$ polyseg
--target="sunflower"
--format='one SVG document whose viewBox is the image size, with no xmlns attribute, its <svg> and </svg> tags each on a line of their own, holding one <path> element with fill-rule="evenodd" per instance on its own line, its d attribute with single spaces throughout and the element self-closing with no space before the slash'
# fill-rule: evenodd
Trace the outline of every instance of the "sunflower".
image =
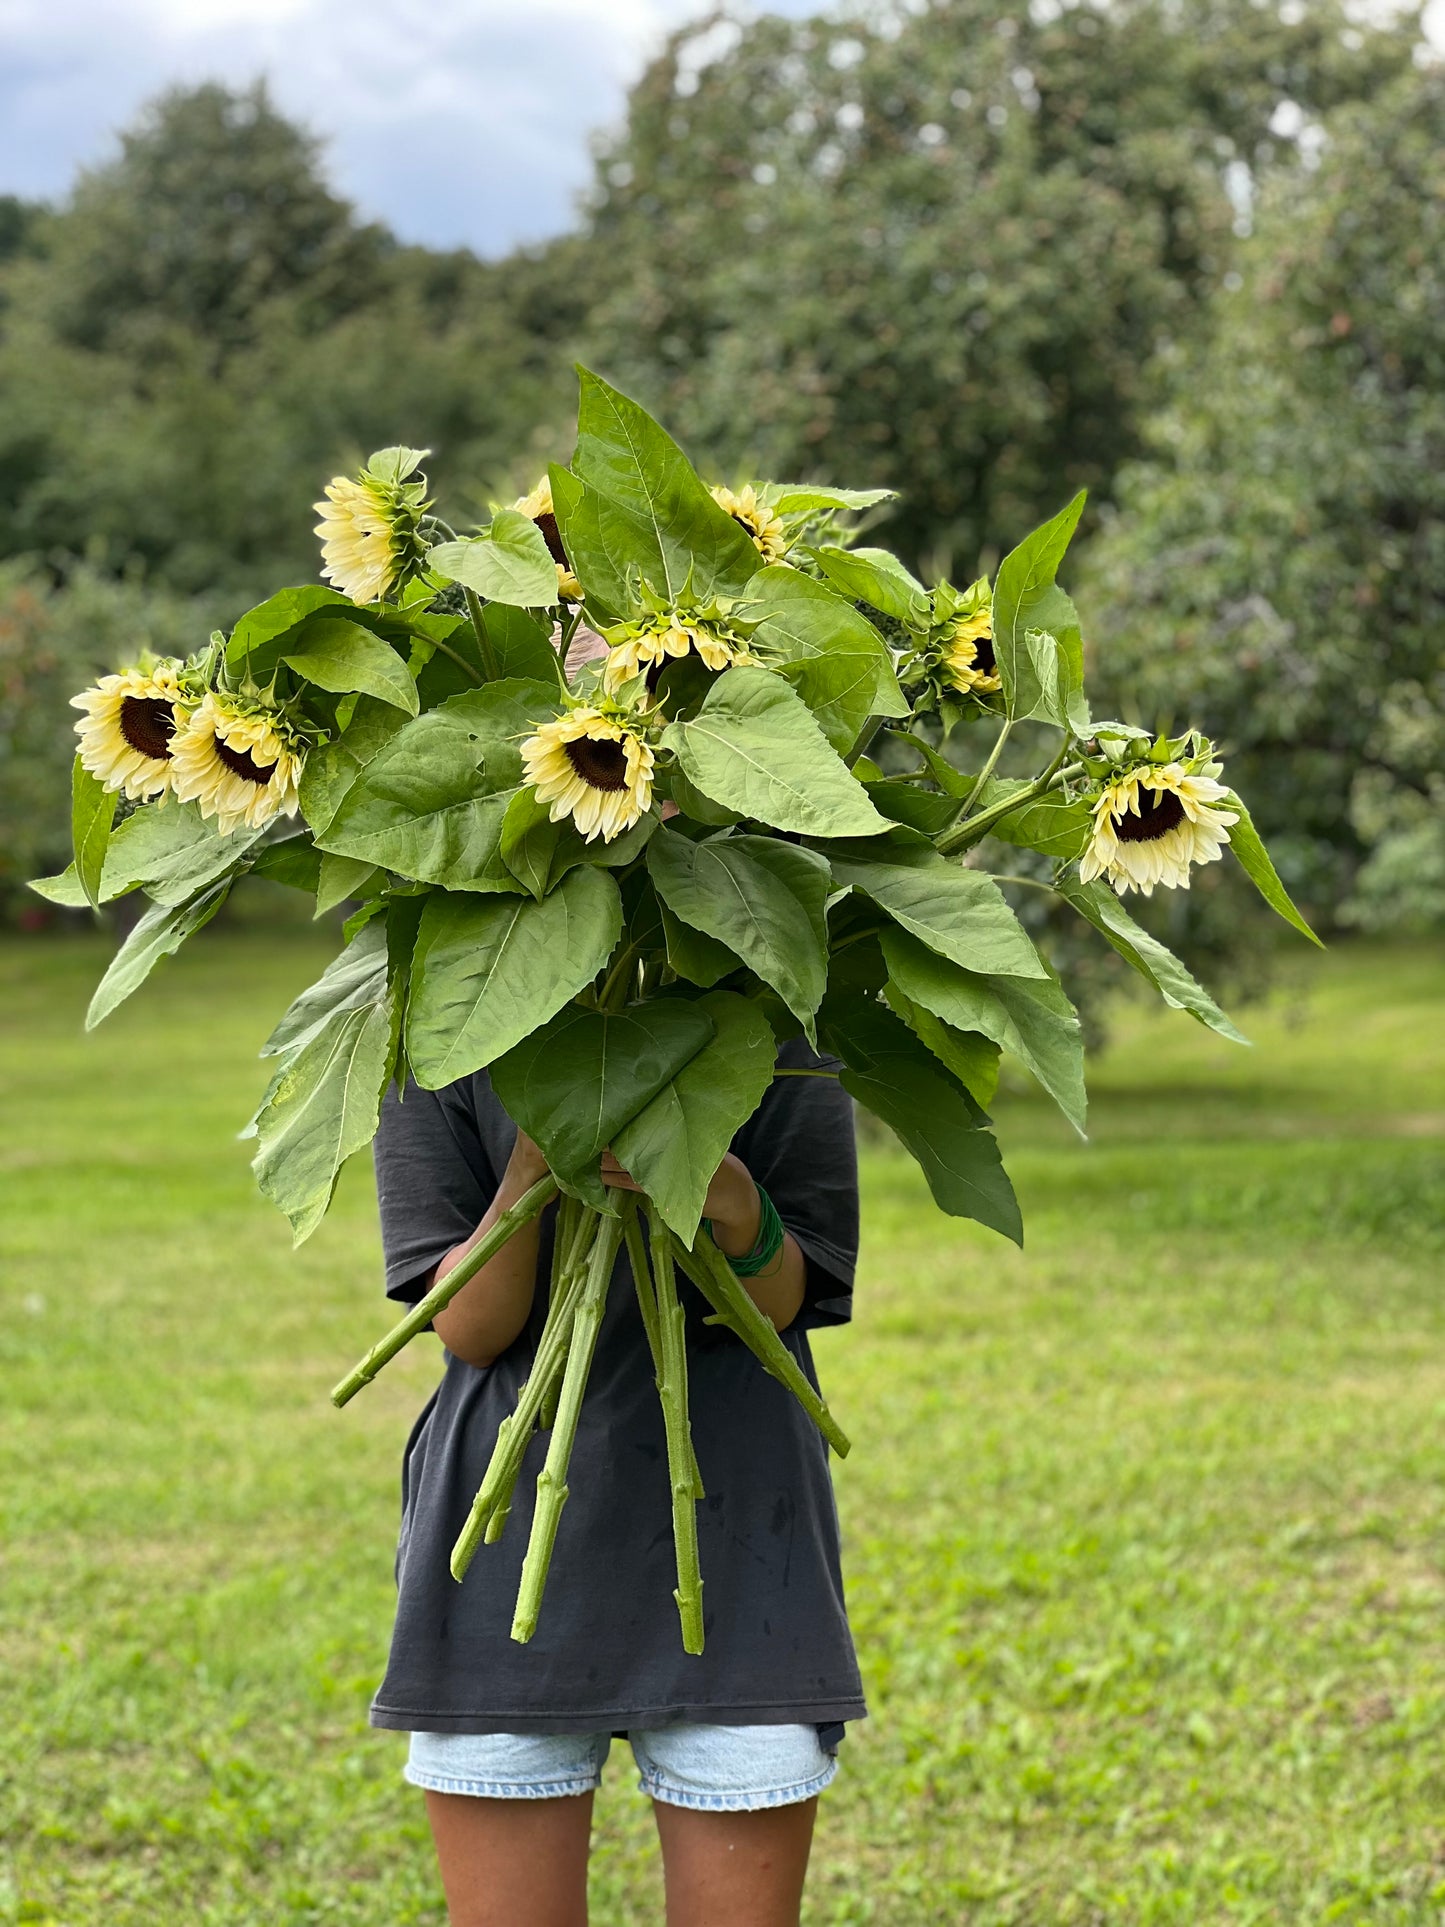
<svg viewBox="0 0 1445 1927">
<path fill-rule="evenodd" d="M 941 667 L 956 689 L 984 695 L 1000 691 L 1001 681 L 994 652 L 991 605 L 953 621 L 942 642 Z"/>
<path fill-rule="evenodd" d="M 637 822 L 651 807 L 654 750 L 624 717 L 587 705 L 578 705 L 554 721 L 543 724 L 521 745 L 526 779 L 533 787 L 538 801 L 549 806 L 553 823 L 569 816 L 589 843 L 599 835 L 608 843 Z"/>
<path fill-rule="evenodd" d="M 177 797 L 197 803 L 203 816 L 216 818 L 220 833 L 226 836 L 243 824 L 257 830 L 280 814 L 294 815 L 298 806 L 298 781 L 304 760 L 304 747 L 281 712 L 261 703 L 214 691 L 206 695 L 175 737 L 172 754 L 173 784 Z"/>
<path fill-rule="evenodd" d="M 549 478 L 543 477 L 528 495 L 518 498 L 513 505 L 514 510 L 528 517 L 538 526 L 556 567 L 559 596 L 565 600 L 581 602 L 584 592 L 569 563 L 560 535 Z"/>
<path fill-rule="evenodd" d="M 1213 807 L 1230 796 L 1228 790 L 1208 774 L 1192 773 L 1178 762 L 1139 765 L 1111 778 L 1092 805 L 1093 827 L 1087 849 L 1079 865 L 1083 882 L 1103 876 L 1121 896 L 1132 887 L 1149 896 L 1157 884 L 1188 889 L 1191 866 L 1218 860 L 1229 839 L 1228 827 L 1238 820 L 1236 812 Z"/>
<path fill-rule="evenodd" d="M 323 575 L 339 591 L 358 604 L 374 603 L 399 586 L 423 551 L 418 525 L 426 509 L 425 478 L 409 481 L 425 451 L 395 448 L 376 452 L 357 477 L 336 476 L 326 486 L 323 500 L 312 505 L 321 518 L 314 531 L 322 540 Z"/>
<path fill-rule="evenodd" d="M 716 605 L 705 613 L 671 608 L 603 630 L 609 649 L 603 685 L 610 692 L 637 675 L 657 671 L 669 661 L 694 653 L 711 672 L 752 661 L 744 638 L 729 626 L 724 605 Z"/>
<path fill-rule="evenodd" d="M 100 678 L 97 684 L 71 699 L 71 704 L 86 713 L 76 724 L 82 765 L 109 790 L 118 790 L 135 802 L 166 794 L 173 781 L 172 738 L 185 718 L 181 663 L 169 659 Z"/>
<path fill-rule="evenodd" d="M 754 486 L 750 484 L 737 493 L 722 485 L 712 487 L 710 492 L 715 502 L 746 531 L 758 549 L 764 563 L 768 564 L 781 560 L 790 545 L 784 525 L 768 503 L 759 500 Z"/>
</svg>

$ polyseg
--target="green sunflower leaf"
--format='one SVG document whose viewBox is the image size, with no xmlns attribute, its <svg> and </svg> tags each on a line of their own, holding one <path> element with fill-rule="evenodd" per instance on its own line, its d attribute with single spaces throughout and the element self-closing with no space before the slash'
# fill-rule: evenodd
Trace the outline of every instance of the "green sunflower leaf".
<svg viewBox="0 0 1445 1927">
<path fill-rule="evenodd" d="M 275 646 L 319 611 L 335 612 L 354 620 L 357 613 L 356 606 L 338 591 L 317 583 L 282 589 L 242 616 L 236 623 L 226 647 L 226 660 L 233 669 L 249 666 L 258 680 L 264 678 L 279 659 L 280 651 Z"/>
<path fill-rule="evenodd" d="M 986 1109 L 993 1101 L 999 1080 L 1001 1047 L 980 1032 L 959 1030 L 908 997 L 890 979 L 886 992 L 888 1006 L 902 1019 L 925 1046 L 964 1087 L 977 1104 Z"/>
<path fill-rule="evenodd" d="M 539 525 L 518 510 L 496 509 L 489 527 L 476 537 L 442 543 L 428 551 L 428 564 L 440 574 L 469 588 L 487 600 L 526 609 L 555 606 L 559 599 L 556 567 Z"/>
<path fill-rule="evenodd" d="M 99 893 L 101 902 L 108 902 L 143 886 L 156 902 L 171 906 L 183 904 L 207 884 L 235 868 L 264 833 L 246 829 L 223 838 L 218 835 L 214 821 L 202 817 L 197 805 L 168 800 L 140 808 L 114 828 L 106 851 Z M 29 886 L 47 900 L 69 907 L 81 907 L 87 902 L 73 864 L 58 876 L 37 880 Z"/>
<path fill-rule="evenodd" d="M 675 599 L 687 588 L 702 600 L 739 594 L 760 566 L 760 555 L 750 536 L 713 499 L 678 445 L 640 405 L 585 369 L 579 369 L 578 439 L 572 471 L 642 531 L 650 531 L 660 575 L 647 575 L 655 589 Z M 563 544 L 573 555 L 564 530 Z"/>
<path fill-rule="evenodd" d="M 713 1021 L 714 1035 L 614 1137 L 611 1144 L 618 1161 L 643 1187 L 672 1231 L 690 1247 L 700 1221 L 707 1189 L 737 1131 L 753 1115 L 771 1083 L 777 1048 L 772 1028 L 753 1002 L 728 991 L 714 991 L 696 1003 Z"/>
<path fill-rule="evenodd" d="M 385 934 L 378 921 L 361 932 L 348 950 L 363 946 L 360 957 L 343 957 L 311 991 L 306 1024 L 292 1023 L 292 1041 L 251 1127 L 258 1144 L 253 1166 L 259 1187 L 289 1218 L 297 1246 L 311 1234 L 327 1211 L 342 1164 L 373 1140 L 379 1121 L 381 1100 L 391 1076 L 400 1020 L 400 994 L 387 969 Z"/>
<path fill-rule="evenodd" d="M 1088 803 L 1082 799 L 1067 800 L 1055 792 L 1035 799 L 992 825 L 988 834 L 1017 847 L 1027 848 L 1061 861 L 1071 860 L 1081 855 L 1088 841 L 1092 820 Z M 988 808 L 993 798 L 990 784 L 980 802 L 980 808 Z"/>
<path fill-rule="evenodd" d="M 313 920 L 318 919 L 348 900 L 364 897 L 371 882 L 381 876 L 377 868 L 365 860 L 323 851 L 320 855 Z"/>
<path fill-rule="evenodd" d="M 827 861 L 815 853 L 768 837 L 722 835 L 697 843 L 664 827 L 653 838 L 648 849 L 648 869 L 661 900 L 677 918 L 727 947 L 783 998 L 812 1037 L 814 1016 L 827 984 L 827 929 L 825 907 L 830 885 Z"/>
<path fill-rule="evenodd" d="M 658 584 L 665 576 L 664 555 L 656 529 L 629 514 L 569 470 L 553 465 L 549 475 L 559 535 L 569 562 L 585 591 L 590 618 L 618 617 L 638 607 L 628 568 L 647 580 Z"/>
<path fill-rule="evenodd" d="M 118 799 L 86 768 L 78 753 L 73 762 L 72 787 L 72 839 L 75 875 L 84 899 L 93 908 L 99 908 L 102 876 Z"/>
<path fill-rule="evenodd" d="M 829 582 L 852 599 L 858 600 L 915 629 L 925 624 L 928 618 L 928 599 L 923 587 L 889 551 L 871 548 L 853 549 L 825 546 L 812 553 Z"/>
<path fill-rule="evenodd" d="M 1087 725 L 1087 711 L 1082 701 L 1083 662 L 1079 620 L 1071 599 L 1058 587 L 1055 577 L 1083 509 L 1087 492 L 1081 491 L 1063 511 L 1033 532 L 1001 562 L 993 590 L 993 641 L 1008 716 L 1014 719 L 1041 718 L 1082 731 Z M 1047 690 L 1027 638 L 1030 631 L 1048 631 L 1054 646 L 1047 652 L 1051 671 Z"/>
<path fill-rule="evenodd" d="M 875 1002 L 849 998 L 825 1003 L 821 1018 L 826 1047 L 844 1061 L 840 1081 L 849 1094 L 889 1125 L 920 1164 L 936 1202 L 949 1214 L 976 1220 L 1022 1245 L 1022 1223 L 1017 1202 L 992 1134 L 980 1125 L 980 1110 L 898 1017 Z"/>
<path fill-rule="evenodd" d="M 955 964 L 986 974 L 1030 978 L 1047 978 L 1047 969 L 1019 921 L 991 877 L 944 859 L 924 840 L 895 829 L 886 842 L 823 845 L 836 883 L 849 884 L 881 907 L 894 922 Z"/>
<path fill-rule="evenodd" d="M 299 801 L 303 817 L 314 832 L 324 834 L 358 776 L 405 725 L 407 718 L 396 707 L 365 697 L 357 705 L 348 727 L 339 736 L 309 752 L 299 779 Z"/>
<path fill-rule="evenodd" d="M 662 737 L 663 745 L 675 753 L 685 776 L 709 798 L 782 830 L 819 836 L 871 835 L 887 828 L 887 822 L 871 805 L 864 790 L 833 751 L 806 705 L 781 677 L 756 667 L 733 667 L 719 676 L 695 718 L 671 724 Z"/>
<path fill-rule="evenodd" d="M 1082 1031 L 1068 998 L 1054 979 L 985 975 L 953 966 L 904 930 L 883 931 L 881 942 L 892 986 L 957 1033 L 977 1032 L 1015 1055 L 1037 1079 L 1082 1136 L 1085 1127 L 1086 1104 Z"/>
<path fill-rule="evenodd" d="M 888 649 L 875 627 L 845 598 L 813 578 L 783 564 L 762 569 L 747 586 L 747 617 L 757 624 L 754 641 L 759 652 L 780 659 L 782 671 L 812 711 L 834 749 L 845 755 L 870 716 L 906 717 L 910 710 L 896 679 Z"/>
<path fill-rule="evenodd" d="M 531 788 L 522 786 L 513 796 L 503 820 L 501 839 L 501 858 L 511 873 L 537 901 L 547 893 L 562 824 L 552 822 L 548 805 L 541 803 Z"/>
<path fill-rule="evenodd" d="M 419 707 L 416 684 L 404 660 L 389 643 L 369 629 L 345 617 L 320 615 L 306 622 L 293 645 L 284 651 L 281 658 L 299 675 L 328 693 L 363 693 L 415 717 Z"/>
<path fill-rule="evenodd" d="M 251 870 L 252 875 L 299 890 L 314 896 L 320 884 L 322 856 L 309 833 L 301 832 L 264 845 L 258 853 Z"/>
<path fill-rule="evenodd" d="M 710 989 L 731 972 L 741 967 L 742 961 L 727 946 L 681 920 L 664 904 L 660 904 L 661 921 L 668 964 L 679 977 L 704 989 Z"/>
<path fill-rule="evenodd" d="M 1285 888 L 1245 805 L 1235 793 L 1229 792 L 1226 805 L 1238 813 L 1239 820 L 1229 831 L 1230 847 L 1234 855 L 1268 905 L 1279 915 L 1319 947 L 1324 945 L 1294 904 Z"/>
<path fill-rule="evenodd" d="M 555 685 L 507 681 L 456 697 L 406 724 L 357 773 L 330 822 L 316 837 L 323 849 L 370 862 L 412 879 L 464 891 L 515 891 L 522 888 L 502 861 L 501 836 L 507 809 L 522 775 L 520 742 L 536 723 L 555 715 L 559 699 Z"/>
<path fill-rule="evenodd" d="M 298 994 L 271 1032 L 259 1053 L 264 1058 L 290 1058 L 300 1053 L 336 1016 L 374 1004 L 387 969 L 387 943 L 385 925 L 378 919 L 365 925 L 334 958 L 318 980 Z M 254 1135 L 254 1119 L 248 1133 Z"/>
<path fill-rule="evenodd" d="M 610 872 L 579 866 L 539 902 L 529 896 L 476 899 L 440 894 L 426 902 L 414 957 L 406 1031 L 408 1053 L 416 1080 L 427 1088 L 440 1088 L 485 1066 L 518 1044 L 596 977 L 606 963 L 622 929 L 622 900 Z"/>
<path fill-rule="evenodd" d="M 491 1085 L 508 1113 L 541 1147 L 553 1172 L 573 1191 L 600 1208 L 608 1208 L 607 1192 L 596 1172 L 600 1153 L 714 1037 L 714 1022 L 701 1002 L 665 998 L 606 1013 L 570 1004 L 492 1065 Z"/>
<path fill-rule="evenodd" d="M 897 492 L 889 489 L 850 490 L 829 488 L 816 485 L 775 485 L 767 494 L 768 503 L 780 514 L 812 513 L 822 510 L 845 511 L 860 511 L 897 498 Z"/>
<path fill-rule="evenodd" d="M 550 639 L 550 625 L 522 609 L 494 601 L 483 609 L 483 624 L 495 654 L 500 678 L 552 682 L 557 674 L 557 658 Z M 462 629 L 469 660 L 476 652 L 475 639 L 466 636 L 467 625 Z"/>
<path fill-rule="evenodd" d="M 136 923 L 111 962 L 93 996 L 86 1017 L 85 1029 L 94 1029 L 142 984 L 159 961 L 175 953 L 183 943 L 213 918 L 227 897 L 233 880 L 229 874 L 180 905 L 156 904 Z"/>
<path fill-rule="evenodd" d="M 1133 921 L 1113 891 L 1100 881 L 1082 883 L 1075 872 L 1056 879 L 1056 891 L 1103 934 L 1112 946 L 1157 990 L 1167 1005 L 1186 1011 L 1207 1027 L 1232 1041 L 1247 1045 L 1248 1041 L 1175 955 Z"/>
</svg>

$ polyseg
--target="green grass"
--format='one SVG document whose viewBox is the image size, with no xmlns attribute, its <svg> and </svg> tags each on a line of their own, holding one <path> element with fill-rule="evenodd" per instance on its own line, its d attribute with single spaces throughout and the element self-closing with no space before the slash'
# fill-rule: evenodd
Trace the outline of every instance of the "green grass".
<svg viewBox="0 0 1445 1927">
<path fill-rule="evenodd" d="M 866 1240 L 855 1325 L 818 1341 L 819 1364 L 856 1449 L 838 1473 L 850 1598 L 873 1716 L 850 1736 L 838 1785 L 824 1800 L 806 1919 L 816 1923 L 1296 1923 L 1445 1921 L 1445 1588 L 1441 1447 L 1445 1416 L 1445 1030 L 1436 957 L 1356 948 L 1302 963 L 1296 988 L 1246 1017 L 1257 1049 L 1228 1047 L 1177 1014 L 1130 1013 L 1094 1076 L 1094 1134 L 1086 1146 L 1021 1088 L 997 1106 L 1030 1235 L 1026 1253 L 936 1214 L 911 1164 L 883 1146 L 866 1152 Z M 91 1040 L 78 1023 L 103 947 L 86 939 L 0 948 L 3 1581 L 0 1585 L 0 1920 L 91 1926 L 443 1922 L 419 1798 L 398 1778 L 403 1741 L 365 1728 L 389 1627 L 399 1451 L 438 1365 L 425 1339 L 341 1415 L 326 1389 L 386 1323 L 368 1175 L 349 1171 L 329 1222 L 299 1255 L 253 1190 L 237 1130 L 261 1084 L 254 1051 L 287 997 L 314 973 L 326 938 L 209 932 Z M 599 1802 L 593 1920 L 620 1927 L 661 1918 L 649 1816 L 619 1747 Z"/>
</svg>

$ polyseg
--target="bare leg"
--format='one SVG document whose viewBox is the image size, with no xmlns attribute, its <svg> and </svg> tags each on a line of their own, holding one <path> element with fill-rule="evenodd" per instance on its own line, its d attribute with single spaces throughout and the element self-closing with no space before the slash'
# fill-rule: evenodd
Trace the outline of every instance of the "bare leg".
<svg viewBox="0 0 1445 1927">
<path fill-rule="evenodd" d="M 484 1798 L 428 1791 L 425 1796 L 452 1927 L 587 1927 L 587 1869 L 593 1794 L 533 1800 Z"/>
<path fill-rule="evenodd" d="M 696 1810 L 654 1801 L 654 1808 L 664 1860 L 667 1927 L 797 1927 L 817 1807 L 817 1797 L 799 1803 L 751 1812 L 729 1813 Z"/>
</svg>

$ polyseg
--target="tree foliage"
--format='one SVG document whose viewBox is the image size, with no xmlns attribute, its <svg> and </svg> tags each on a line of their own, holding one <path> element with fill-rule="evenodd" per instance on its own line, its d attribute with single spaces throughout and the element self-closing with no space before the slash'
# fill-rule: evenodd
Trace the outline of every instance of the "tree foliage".
<svg viewBox="0 0 1445 1927">
<path fill-rule="evenodd" d="M 1123 476 L 1118 514 L 1086 565 L 1097 671 L 1126 712 L 1183 722 L 1207 715 L 1289 879 L 1318 910 L 1369 926 L 1423 924 L 1445 915 L 1445 330 L 1445 77 L 1438 69 L 1410 75 L 1369 106 L 1353 107 L 1332 119 L 1317 168 L 1268 183 L 1232 289 L 1220 297 L 1206 350 L 1179 366 L 1176 403 L 1154 428 L 1154 457 Z"/>
</svg>

